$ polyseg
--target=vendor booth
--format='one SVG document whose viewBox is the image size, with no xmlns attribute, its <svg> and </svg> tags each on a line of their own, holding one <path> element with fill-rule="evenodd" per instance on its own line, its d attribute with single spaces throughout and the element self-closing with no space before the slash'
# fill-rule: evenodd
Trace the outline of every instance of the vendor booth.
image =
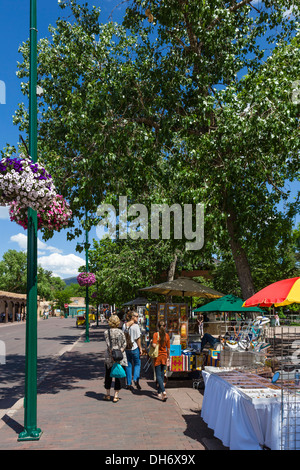
<svg viewBox="0 0 300 470">
<path fill-rule="evenodd" d="M 208 426 L 214 430 L 214 435 L 222 441 L 224 445 L 233 450 L 300 450 L 299 438 L 300 426 L 299 418 L 300 414 L 300 402 L 298 396 L 300 389 L 295 390 L 287 396 L 282 394 L 281 388 L 268 379 L 255 374 L 237 370 L 225 371 L 217 371 L 215 367 L 214 373 L 207 368 L 202 372 L 205 383 L 205 390 L 202 407 L 201 416 Z M 281 412 L 285 409 L 285 415 Z M 297 425 L 297 429 L 293 429 Z"/>
<path fill-rule="evenodd" d="M 195 371 L 201 371 L 203 366 L 208 360 L 210 364 L 216 364 L 217 359 L 207 359 L 208 353 L 206 352 L 201 353 L 200 348 L 201 342 L 196 343 L 190 342 L 189 317 L 189 309 L 188 304 L 180 303 L 167 303 L 153 302 L 146 306 L 147 330 L 147 344 L 149 345 L 150 341 L 157 330 L 157 326 L 160 320 L 166 323 L 167 330 L 170 337 L 170 363 L 167 372 L 167 377 L 176 376 L 182 376 L 183 372 L 186 375 Z M 151 361 L 149 358 L 149 366 Z"/>
<path fill-rule="evenodd" d="M 152 303 L 149 307 L 149 338 L 152 338 L 154 333 L 156 332 L 159 321 L 164 321 L 166 324 L 167 330 L 170 337 L 170 372 L 186 372 L 190 370 L 190 363 L 189 356 L 185 355 L 184 352 L 188 345 L 188 304 Z"/>
<path fill-rule="evenodd" d="M 152 339 L 153 333 L 157 331 L 157 327 L 159 320 L 164 320 L 167 326 L 167 330 L 170 336 L 170 364 L 168 372 L 169 376 L 175 373 L 186 373 L 196 369 L 200 370 L 202 362 L 202 356 L 199 350 L 193 351 L 189 348 L 189 308 L 187 303 L 164 303 L 154 302 L 149 305 L 149 332 L 148 343 Z M 147 291 L 171 297 L 171 296 L 190 297 L 200 297 L 210 299 L 215 299 L 224 295 L 211 288 L 201 284 L 189 278 L 183 277 L 141 289 L 140 291 Z"/>
<path fill-rule="evenodd" d="M 221 346 L 221 361 L 218 367 L 205 366 L 202 374 L 205 385 L 201 416 L 217 437 L 232 450 L 300 450 L 300 366 L 296 351 L 300 343 L 300 327 L 281 329 L 279 334 L 274 326 L 269 325 L 270 319 L 260 316 L 247 323 L 236 333 L 234 338 L 225 338 Z M 300 277 L 276 282 L 263 289 L 243 303 L 243 307 L 265 307 L 287 305 L 293 303 L 300 303 Z M 242 362 L 243 357 L 254 360 Z M 226 355 L 230 362 L 223 361 Z M 259 370 L 259 361 L 263 367 Z"/>
</svg>

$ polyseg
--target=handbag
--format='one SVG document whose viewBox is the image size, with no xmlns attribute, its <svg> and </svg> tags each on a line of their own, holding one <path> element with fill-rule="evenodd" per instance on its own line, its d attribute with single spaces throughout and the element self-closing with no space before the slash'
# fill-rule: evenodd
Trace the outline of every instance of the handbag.
<svg viewBox="0 0 300 470">
<path fill-rule="evenodd" d="M 114 363 L 111 369 L 110 376 L 110 377 L 115 378 L 119 378 L 119 379 L 127 377 L 123 367 L 118 363 L 116 363 L 118 362 Z"/>
<path fill-rule="evenodd" d="M 152 344 L 150 345 L 148 354 L 150 358 L 154 358 L 158 357 L 159 349 L 159 334 L 158 332 L 157 343 L 155 347 Z"/>
<path fill-rule="evenodd" d="M 121 350 L 119 349 L 112 349 L 112 357 L 115 363 L 120 362 L 123 358 L 123 354 Z"/>
<path fill-rule="evenodd" d="M 119 349 L 112 349 L 111 341 L 110 330 L 108 330 L 109 339 L 110 343 L 111 353 L 112 358 L 114 361 L 115 362 L 120 362 L 123 358 L 123 354 L 121 350 Z"/>
</svg>

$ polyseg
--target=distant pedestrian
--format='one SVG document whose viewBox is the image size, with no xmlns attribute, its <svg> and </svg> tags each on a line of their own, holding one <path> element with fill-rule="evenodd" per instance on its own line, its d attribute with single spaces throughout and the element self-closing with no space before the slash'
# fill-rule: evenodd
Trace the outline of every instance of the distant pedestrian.
<svg viewBox="0 0 300 470">
<path fill-rule="evenodd" d="M 110 377 L 111 370 L 114 363 L 111 353 L 111 349 L 120 349 L 123 353 L 123 358 L 120 362 L 121 366 L 126 367 L 127 365 L 127 358 L 125 353 L 126 343 L 126 339 L 124 333 L 118 328 L 120 324 L 120 318 L 116 315 L 111 315 L 108 321 L 109 329 L 104 332 L 105 339 L 107 347 L 105 355 L 105 383 L 106 395 L 104 399 L 109 402 L 111 398 L 110 391 L 112 383 L 112 377 Z M 116 403 L 119 401 L 119 392 L 122 388 L 121 379 L 115 377 L 114 390 L 114 395 L 113 402 Z"/>
<path fill-rule="evenodd" d="M 197 332 L 202 338 L 203 334 L 203 315 L 199 313 L 198 312 L 197 319 L 197 328 L 198 330 Z"/>
<path fill-rule="evenodd" d="M 279 316 L 276 312 L 275 317 L 275 326 L 280 326 L 280 321 Z"/>
<path fill-rule="evenodd" d="M 164 377 L 166 368 L 169 364 L 170 341 L 170 337 L 166 331 L 166 324 L 162 320 L 159 324 L 158 332 L 154 333 L 152 341 L 152 345 L 155 347 L 159 343 L 158 357 L 155 358 L 154 363 L 155 370 L 158 387 L 158 397 L 166 402 L 167 396 L 164 385 Z"/>
<path fill-rule="evenodd" d="M 126 353 L 128 365 L 127 364 L 126 371 L 127 389 L 132 389 L 132 379 L 133 377 L 133 382 L 136 388 L 140 391 L 141 387 L 139 381 L 140 380 L 141 362 L 140 357 L 142 353 L 141 338 L 141 332 L 140 328 L 138 324 L 138 320 L 139 316 L 137 312 L 133 311 L 128 313 L 127 318 L 127 322 L 124 323 L 122 329 L 129 333 L 132 343 L 131 349 L 126 349 Z M 133 367 L 135 369 L 132 371 Z"/>
</svg>

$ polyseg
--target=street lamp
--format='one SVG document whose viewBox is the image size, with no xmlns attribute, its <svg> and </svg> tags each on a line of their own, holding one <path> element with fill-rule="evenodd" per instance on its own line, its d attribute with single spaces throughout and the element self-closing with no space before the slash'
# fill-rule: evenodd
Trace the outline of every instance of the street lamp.
<svg viewBox="0 0 300 470">
<path fill-rule="evenodd" d="M 84 247 L 85 251 L 86 263 L 86 268 L 85 272 L 88 273 L 89 271 L 88 254 L 89 246 L 89 239 L 88 235 L 89 231 L 86 227 L 85 232 L 86 239 L 85 243 L 77 243 L 77 250 L 81 252 Z M 89 342 L 89 291 L 89 287 L 87 283 L 86 288 L 86 316 L 85 314 L 86 321 L 85 319 L 86 329 L 85 342 Z M 87 224 L 87 209 L 85 209 L 85 218 Z M 82 248 L 78 247 L 82 246 Z"/>
<path fill-rule="evenodd" d="M 85 342 L 90 342 L 89 335 L 89 287 L 90 286 L 86 285 L 86 333 Z M 88 241 L 88 231 L 86 228 L 85 232 L 86 236 L 85 250 L 86 260 L 86 270 L 87 274 L 89 272 L 88 259 L 89 239 Z M 86 211 L 86 223 L 87 221 L 87 209 Z"/>
<path fill-rule="evenodd" d="M 37 212 L 29 208 L 28 213 L 27 254 L 27 294 L 26 337 L 25 389 L 24 406 L 24 430 L 19 434 L 18 439 L 20 441 L 39 440 L 42 433 L 41 429 L 37 428 L 37 321 Z M 37 163 L 37 55 L 37 33 L 36 0 L 30 0 L 30 57 L 29 100 L 29 153 L 33 162 Z"/>
</svg>

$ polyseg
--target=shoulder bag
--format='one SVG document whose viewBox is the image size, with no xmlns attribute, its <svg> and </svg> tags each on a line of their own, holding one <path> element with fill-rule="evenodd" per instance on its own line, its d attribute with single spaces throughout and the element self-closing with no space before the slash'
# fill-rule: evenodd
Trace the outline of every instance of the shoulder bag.
<svg viewBox="0 0 300 470">
<path fill-rule="evenodd" d="M 112 349 L 111 338 L 110 334 L 110 330 L 108 330 L 109 339 L 110 343 L 111 355 L 114 362 L 120 362 L 123 358 L 123 354 L 121 350 L 119 349 Z"/>
<path fill-rule="evenodd" d="M 159 332 L 157 338 L 157 343 L 155 347 L 152 344 L 150 345 L 148 354 L 150 358 L 154 358 L 158 357 L 159 349 Z"/>
</svg>

